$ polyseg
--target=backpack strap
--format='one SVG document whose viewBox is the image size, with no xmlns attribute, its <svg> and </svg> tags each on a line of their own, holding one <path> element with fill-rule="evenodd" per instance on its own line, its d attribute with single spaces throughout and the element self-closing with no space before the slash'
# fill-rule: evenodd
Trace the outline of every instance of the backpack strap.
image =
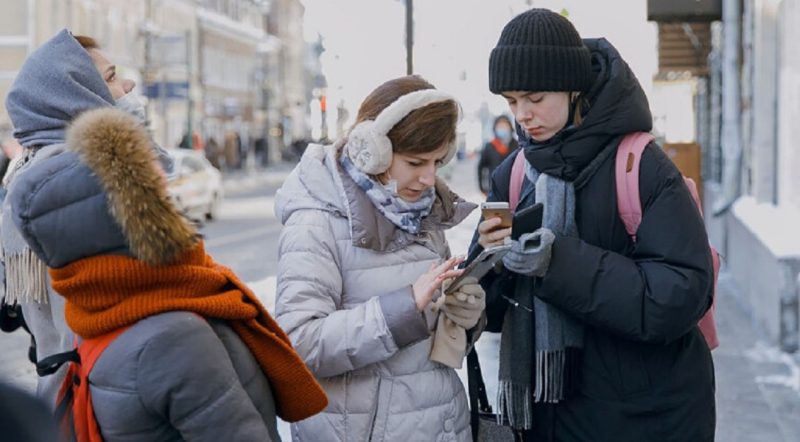
<svg viewBox="0 0 800 442">
<path fill-rule="evenodd" d="M 509 184 L 509 206 L 512 212 L 514 211 L 519 202 L 520 198 L 525 175 L 525 162 L 524 149 L 520 148 L 514 160 L 511 172 Z"/>
<path fill-rule="evenodd" d="M 655 138 L 652 134 L 644 132 L 635 132 L 624 136 L 617 149 L 615 167 L 616 189 L 618 211 L 628 233 L 635 242 L 636 234 L 642 218 L 642 210 L 639 191 L 639 170 L 642 153 L 646 147 Z"/>
<path fill-rule="evenodd" d="M 104 351 L 118 336 L 126 331 L 129 327 L 123 327 L 112 332 L 95 338 L 82 340 L 77 346 L 77 352 L 79 356 L 79 361 L 70 365 L 70 369 L 59 394 L 58 410 L 63 410 L 61 425 L 70 436 L 74 429 L 74 437 L 77 442 L 102 442 L 102 437 L 95 416 L 91 400 L 88 377 L 94 365 Z M 72 426 L 70 426 L 70 416 L 72 420 Z M 72 414 L 68 413 L 70 407 Z"/>
</svg>

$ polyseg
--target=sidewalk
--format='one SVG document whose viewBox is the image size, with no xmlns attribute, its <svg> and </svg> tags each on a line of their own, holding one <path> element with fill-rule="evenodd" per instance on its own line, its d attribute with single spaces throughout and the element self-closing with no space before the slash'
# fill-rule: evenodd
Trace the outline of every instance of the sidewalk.
<svg viewBox="0 0 800 442">
<path fill-rule="evenodd" d="M 800 440 L 800 354 L 790 355 L 782 352 L 773 344 L 766 344 L 761 331 L 754 328 L 753 323 L 736 299 L 737 291 L 729 274 L 722 273 L 720 277 L 717 293 L 716 316 L 721 345 L 712 354 L 715 362 L 717 401 L 717 440 L 726 442 L 749 441 L 776 441 L 795 442 Z"/>
</svg>

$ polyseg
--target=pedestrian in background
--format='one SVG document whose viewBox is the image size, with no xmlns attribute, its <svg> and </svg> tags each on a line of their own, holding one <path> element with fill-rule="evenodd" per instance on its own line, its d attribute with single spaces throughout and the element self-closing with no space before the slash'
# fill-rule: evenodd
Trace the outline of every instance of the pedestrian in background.
<svg viewBox="0 0 800 442">
<path fill-rule="evenodd" d="M 231 270 L 212 261 L 195 227 L 182 216 L 169 197 L 164 176 L 144 127 L 123 111 L 104 107 L 84 113 L 73 121 L 66 135 L 66 151 L 40 160 L 19 175 L 7 197 L 14 223 L 33 252 L 48 267 L 53 289 L 66 301 L 66 322 L 85 345 L 98 345 L 101 353 L 87 375 L 79 367 L 92 362 L 88 349 L 73 366 L 62 393 L 68 402 L 81 399 L 80 387 L 87 384 L 93 413 L 75 405 L 66 421 L 74 423 L 79 442 L 102 439 L 107 442 L 135 440 L 160 441 L 278 441 L 276 414 L 289 422 L 304 419 L 322 410 L 327 403 L 324 392 L 292 347 L 290 341 L 256 297 Z M 98 439 L 80 437 L 95 426 L 88 422 L 96 422 Z"/>
<path fill-rule="evenodd" d="M 481 152 L 480 159 L 478 165 L 478 179 L 480 190 L 487 196 L 491 187 L 491 174 L 502 162 L 508 156 L 517 149 L 518 145 L 517 141 L 513 138 L 513 126 L 509 118 L 504 115 L 500 115 L 495 119 L 493 127 L 494 138 L 485 144 Z"/>
<path fill-rule="evenodd" d="M 67 30 L 63 30 L 29 55 L 15 79 L 6 100 L 7 111 L 14 127 L 14 136 L 24 148 L 20 158 L 8 172 L 3 182 L 9 192 L 13 191 L 16 177 L 37 161 L 63 152 L 66 126 L 79 114 L 90 109 L 116 107 L 130 113 L 140 124 L 144 124 L 144 106 L 132 92 L 136 83 L 118 75 L 115 66 L 104 56 L 95 40 L 84 36 L 74 36 Z M 39 397 L 52 408 L 55 404 L 56 395 L 66 371 L 64 366 L 53 375 L 43 376 L 52 370 L 48 357 L 69 352 L 73 345 L 73 335 L 64 322 L 64 300 L 53 293 L 44 263 L 36 257 L 10 219 L 11 213 L 6 201 L 2 206 L 2 218 L 0 224 L 0 246 L 5 267 L 7 303 L 17 302 L 21 305 L 24 318 L 35 340 L 40 377 L 37 388 Z M 151 143 L 167 172 L 172 168 L 169 156 L 155 143 Z"/>
<path fill-rule="evenodd" d="M 437 169 L 453 158 L 459 109 L 454 97 L 439 91 L 421 77 L 409 76 L 388 81 L 372 91 L 360 106 L 355 125 L 345 138 L 329 146 L 311 144 L 276 196 L 275 211 L 284 226 L 280 236 L 276 310 L 277 319 L 329 396 L 330 404 L 323 413 L 292 426 L 294 441 L 388 440 L 395 441 L 471 440 L 466 394 L 453 366 L 460 366 L 467 347 L 466 329 L 476 328 L 483 311 L 483 291 L 475 281 L 444 297 L 441 309 L 435 311 L 432 299 L 446 279 L 461 273 L 452 269 L 461 259 L 452 258 L 443 231 L 461 222 L 476 206 L 459 198 L 437 176 Z"/>
<path fill-rule="evenodd" d="M 490 330 L 501 331 L 498 411 L 532 441 L 714 441 L 715 425 L 714 370 L 709 348 L 697 325 L 713 300 L 712 259 L 702 218 L 678 170 L 657 144 L 650 142 L 640 159 L 640 188 L 643 216 L 634 241 L 627 233 L 615 203 L 615 155 L 621 139 L 628 133 L 651 130 L 652 118 L 644 92 L 622 56 L 606 39 L 582 39 L 567 18 L 545 9 L 532 9 L 513 18 L 504 28 L 489 60 L 489 90 L 504 97 L 515 117 L 524 159 L 525 175 L 518 208 L 528 207 L 536 202 L 544 204 L 544 227 L 515 241 L 507 238 L 511 229 L 498 229 L 498 217 L 481 221 L 472 247 L 483 248 L 511 240 L 512 250 L 504 257 L 502 271 L 484 276 Z M 495 172 L 487 201 L 509 201 L 513 157 L 508 157 Z"/>
</svg>

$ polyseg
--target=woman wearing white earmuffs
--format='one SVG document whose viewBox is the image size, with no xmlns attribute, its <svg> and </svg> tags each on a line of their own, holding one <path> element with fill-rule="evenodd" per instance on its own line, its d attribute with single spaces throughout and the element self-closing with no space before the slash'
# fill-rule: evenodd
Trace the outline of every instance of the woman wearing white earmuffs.
<svg viewBox="0 0 800 442">
<path fill-rule="evenodd" d="M 471 441 L 467 400 L 463 387 L 453 367 L 459 367 L 467 345 L 467 329 L 475 329 L 484 310 L 483 291 L 477 283 L 465 284 L 436 308 L 432 299 L 446 279 L 458 275 L 459 258 L 452 258 L 443 231 L 461 222 L 476 206 L 456 196 L 436 175 L 438 168 L 454 156 L 459 107 L 455 99 L 416 75 L 391 80 L 376 88 L 361 105 L 355 125 L 345 138 L 329 146 L 310 145 L 300 162 L 276 195 L 275 210 L 284 227 L 280 237 L 276 318 L 329 396 L 329 407 L 322 413 L 292 426 L 293 441 L 329 441 L 352 440 L 393 441 Z"/>
</svg>

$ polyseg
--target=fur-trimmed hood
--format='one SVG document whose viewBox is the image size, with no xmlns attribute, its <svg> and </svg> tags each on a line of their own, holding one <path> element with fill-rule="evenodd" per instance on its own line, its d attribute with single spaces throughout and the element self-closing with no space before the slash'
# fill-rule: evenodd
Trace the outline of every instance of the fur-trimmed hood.
<svg viewBox="0 0 800 442">
<path fill-rule="evenodd" d="M 35 254 L 51 268 L 59 268 L 81 258 L 104 254 L 129 255 L 152 265 L 167 264 L 194 246 L 199 238 L 195 228 L 180 214 L 168 197 L 165 176 L 158 166 L 156 153 L 144 129 L 128 113 L 110 108 L 87 111 L 72 123 L 67 133 L 67 148 L 64 153 L 52 157 L 32 166 L 16 178 L 16 183 L 9 195 L 15 223 Z"/>
</svg>

